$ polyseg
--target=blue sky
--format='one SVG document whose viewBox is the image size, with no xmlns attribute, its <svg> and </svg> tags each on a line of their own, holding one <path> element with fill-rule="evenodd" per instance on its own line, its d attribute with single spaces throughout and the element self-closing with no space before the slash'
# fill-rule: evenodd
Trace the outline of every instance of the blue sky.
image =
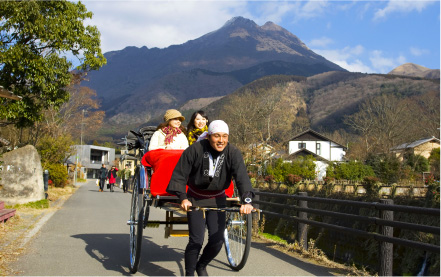
<svg viewBox="0 0 441 277">
<path fill-rule="evenodd" d="M 88 24 L 97 26 L 101 33 L 102 52 L 124 49 L 127 46 L 143 46 L 164 48 L 174 44 L 180 44 L 220 28 L 227 21 L 233 17 L 240 16 L 253 20 L 260 26 L 271 20 L 300 38 L 310 49 L 351 72 L 376 73 L 387 73 L 399 65 L 406 63 L 414 63 L 432 69 L 440 69 L 440 1 L 409 0 L 391 1 L 236 1 L 222 0 L 190 1 L 186 0 L 164 1 L 143 0 L 135 1 L 109 1 L 87 0 L 82 2 L 94 15 L 92 20 L 85 21 Z"/>
</svg>

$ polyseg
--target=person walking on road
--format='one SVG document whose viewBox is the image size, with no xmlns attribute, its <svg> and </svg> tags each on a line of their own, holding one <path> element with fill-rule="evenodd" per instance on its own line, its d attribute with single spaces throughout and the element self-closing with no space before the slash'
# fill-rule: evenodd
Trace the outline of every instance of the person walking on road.
<svg viewBox="0 0 441 277">
<path fill-rule="evenodd" d="M 110 171 L 108 171 L 107 178 L 109 181 L 110 188 L 110 192 L 114 192 L 114 186 L 116 182 L 117 174 L 118 169 L 114 166 L 112 166 Z"/>
<path fill-rule="evenodd" d="M 131 176 L 131 172 L 128 167 L 128 165 L 125 165 L 125 169 L 122 170 L 122 172 L 121 176 L 123 180 L 123 189 L 124 193 L 126 193 L 128 188 L 128 184 Z"/>
<path fill-rule="evenodd" d="M 103 192 L 104 185 L 107 179 L 107 175 L 108 171 L 105 165 L 106 164 L 102 164 L 102 167 L 100 168 L 99 175 L 99 187 L 100 187 L 99 191 L 102 192 Z"/>
</svg>

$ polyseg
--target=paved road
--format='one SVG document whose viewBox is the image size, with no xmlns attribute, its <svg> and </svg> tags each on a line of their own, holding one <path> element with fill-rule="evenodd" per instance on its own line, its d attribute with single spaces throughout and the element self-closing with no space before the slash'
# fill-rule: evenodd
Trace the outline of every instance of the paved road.
<svg viewBox="0 0 441 277">
<path fill-rule="evenodd" d="M 118 187 L 112 194 L 108 191 L 100 192 L 92 179 L 80 187 L 46 223 L 30 242 L 26 246 L 28 250 L 12 267 L 22 275 L 31 276 L 85 276 L 110 276 L 131 275 L 128 268 L 129 258 L 129 229 L 126 223 L 129 215 L 130 193 L 124 194 Z M 207 269 L 209 275 L 220 276 L 298 276 L 313 275 L 324 276 L 332 274 L 325 268 L 302 261 L 272 249 L 261 243 L 253 243 L 249 259 L 245 268 L 238 272 L 233 271 L 228 267 L 225 253 L 223 250 Z M 148 228 L 144 230 L 144 237 L 140 267 L 136 275 L 160 276 L 183 275 L 184 271 L 183 253 L 187 242 L 187 238 L 172 238 L 164 239 L 164 229 L 161 225 L 159 228 Z M 152 209 L 150 219 L 165 220 L 165 211 L 159 209 Z"/>
</svg>

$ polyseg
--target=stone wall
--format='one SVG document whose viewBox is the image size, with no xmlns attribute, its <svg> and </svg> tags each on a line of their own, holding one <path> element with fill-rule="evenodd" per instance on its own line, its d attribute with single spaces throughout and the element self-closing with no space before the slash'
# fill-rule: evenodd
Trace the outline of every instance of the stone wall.
<svg viewBox="0 0 441 277">
<path fill-rule="evenodd" d="M 298 191 L 302 191 L 306 192 L 311 191 L 320 191 L 328 188 L 330 193 L 345 193 L 359 195 L 366 194 L 366 189 L 364 184 L 360 183 L 347 181 L 348 182 L 334 182 L 326 184 L 324 183 L 311 180 L 304 180 L 296 185 Z M 425 197 L 428 189 L 427 186 L 419 185 L 415 186 L 411 185 L 403 185 L 395 184 L 389 185 L 381 184 L 377 184 L 378 195 L 383 196 L 402 196 Z M 273 183 L 257 182 L 254 186 L 261 189 L 270 190 L 288 191 L 288 186 L 282 183 Z"/>
<path fill-rule="evenodd" d="M 4 201 L 7 205 L 21 204 L 45 199 L 43 178 L 43 174 L 40 157 L 34 146 L 29 145 L 3 154 L 0 160 L 4 161 L 1 165 L 2 169 L 0 173 L 0 201 Z"/>
</svg>

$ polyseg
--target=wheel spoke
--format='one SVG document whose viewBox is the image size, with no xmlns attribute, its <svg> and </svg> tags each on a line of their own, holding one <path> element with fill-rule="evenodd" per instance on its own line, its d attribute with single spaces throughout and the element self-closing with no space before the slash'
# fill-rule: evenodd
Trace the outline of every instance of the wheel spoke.
<svg viewBox="0 0 441 277">
<path fill-rule="evenodd" d="M 242 215 L 238 212 L 227 212 L 227 217 L 226 228 L 224 236 L 225 240 L 225 248 L 227 253 L 227 257 L 231 267 L 235 270 L 240 270 L 245 265 L 248 255 L 250 246 L 251 234 L 251 226 L 250 215 Z"/>
<path fill-rule="evenodd" d="M 144 197 L 143 190 L 139 188 L 139 182 L 140 178 L 139 171 L 140 168 L 138 167 L 135 173 L 132 184 L 132 192 L 131 207 L 130 218 L 127 223 L 130 227 L 130 271 L 135 274 L 137 271 L 140 259 L 142 240 L 142 235 L 144 226 L 144 206 L 145 202 Z M 146 215 L 148 218 L 148 206 L 146 209 Z"/>
</svg>

